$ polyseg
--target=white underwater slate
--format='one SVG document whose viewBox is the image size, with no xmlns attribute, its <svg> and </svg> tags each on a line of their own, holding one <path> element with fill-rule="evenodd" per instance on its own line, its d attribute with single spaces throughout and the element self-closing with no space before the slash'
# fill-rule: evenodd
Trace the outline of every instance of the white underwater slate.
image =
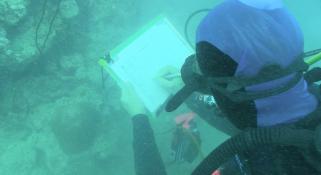
<svg viewBox="0 0 321 175">
<path fill-rule="evenodd" d="M 114 61 L 110 66 L 110 68 L 120 80 L 131 83 L 138 95 L 142 100 L 149 111 L 155 113 L 160 106 L 166 101 L 170 94 L 158 84 L 155 78 L 160 69 L 166 66 L 171 66 L 175 67 L 179 70 L 187 57 L 193 53 L 193 49 L 191 48 L 166 17 L 159 17 L 141 31 L 124 44 L 115 49 L 116 51 L 110 55 Z"/>
</svg>

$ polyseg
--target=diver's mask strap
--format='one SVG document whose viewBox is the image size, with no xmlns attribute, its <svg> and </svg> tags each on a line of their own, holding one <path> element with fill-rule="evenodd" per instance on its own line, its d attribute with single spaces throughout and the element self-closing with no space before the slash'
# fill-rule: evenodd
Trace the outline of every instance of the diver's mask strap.
<svg viewBox="0 0 321 175">
<path fill-rule="evenodd" d="M 211 87 L 216 90 L 223 94 L 224 96 L 228 97 L 231 101 L 236 102 L 241 102 L 246 101 L 255 100 L 272 96 L 277 95 L 286 91 L 294 87 L 302 78 L 303 74 L 301 73 L 297 73 L 289 82 L 284 85 L 280 86 L 280 87 L 268 90 L 266 90 L 259 92 L 246 92 L 229 88 L 229 86 L 226 88 L 223 87 L 215 83 L 210 84 L 210 88 Z"/>
<path fill-rule="evenodd" d="M 253 100 L 264 98 L 271 96 L 277 95 L 286 91 L 290 89 L 296 85 L 301 80 L 303 76 L 303 72 L 307 71 L 309 66 L 301 59 L 296 59 L 291 65 L 284 69 L 277 65 L 273 65 L 265 66 L 256 76 L 247 78 L 239 77 L 230 77 L 208 78 L 207 81 L 210 87 L 218 91 L 228 97 L 231 101 L 238 102 Z M 294 74 L 292 78 L 285 84 L 279 87 L 268 90 L 266 90 L 259 92 L 245 92 L 241 90 L 251 86 L 260 84 L 279 79 Z M 225 89 L 222 84 L 227 86 Z"/>
<path fill-rule="evenodd" d="M 269 65 L 264 67 L 260 70 L 256 76 L 252 77 L 241 77 L 243 76 L 235 77 L 213 77 L 207 78 L 211 85 L 212 84 L 226 84 L 229 91 L 234 91 L 239 90 L 243 88 L 260 84 L 279 79 L 290 75 L 296 73 L 304 72 L 308 70 L 309 66 L 301 59 L 296 59 L 291 65 L 286 68 L 281 68 L 280 66 L 276 65 Z"/>
</svg>

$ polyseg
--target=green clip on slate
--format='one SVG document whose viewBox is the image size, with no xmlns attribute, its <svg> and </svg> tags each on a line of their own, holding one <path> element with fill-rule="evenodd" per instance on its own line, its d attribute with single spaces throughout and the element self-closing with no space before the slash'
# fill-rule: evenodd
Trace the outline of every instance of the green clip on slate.
<svg viewBox="0 0 321 175">
<path fill-rule="evenodd" d="M 307 64 L 312 65 L 321 60 L 321 52 L 312 57 L 307 60 L 306 61 Z"/>
<path fill-rule="evenodd" d="M 110 67 L 110 65 L 105 58 L 100 58 L 98 62 L 98 63 L 102 69 L 103 70 L 105 70 L 112 79 L 116 81 L 119 86 L 120 84 L 121 86 L 122 82 L 119 78 L 113 71 Z"/>
</svg>

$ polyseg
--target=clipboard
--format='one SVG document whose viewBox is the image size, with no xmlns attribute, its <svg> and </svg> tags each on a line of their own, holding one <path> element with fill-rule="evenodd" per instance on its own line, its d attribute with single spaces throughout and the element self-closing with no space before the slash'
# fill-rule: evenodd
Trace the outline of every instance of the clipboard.
<svg viewBox="0 0 321 175">
<path fill-rule="evenodd" d="M 154 115 L 168 98 L 171 94 L 161 87 L 156 80 L 156 77 L 159 70 L 166 66 L 171 66 L 177 68 L 179 71 L 187 57 L 193 54 L 193 50 L 186 41 L 179 33 L 165 15 L 160 15 L 124 42 L 114 49 L 110 51 L 110 57 L 112 61 L 108 62 L 100 60 L 99 63 L 116 81 L 129 82 L 133 87 L 138 96 L 139 96 L 147 109 Z"/>
</svg>

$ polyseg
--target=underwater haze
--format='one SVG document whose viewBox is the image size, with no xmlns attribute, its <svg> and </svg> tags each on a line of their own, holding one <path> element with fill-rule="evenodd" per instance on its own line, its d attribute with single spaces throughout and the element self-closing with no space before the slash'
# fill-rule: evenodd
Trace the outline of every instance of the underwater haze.
<svg viewBox="0 0 321 175">
<path fill-rule="evenodd" d="M 98 64 L 99 59 L 103 57 L 116 47 L 125 42 L 144 26 L 152 21 L 161 14 L 167 17 L 181 36 L 185 37 L 186 19 L 194 12 L 200 9 L 211 9 L 223 0 L 0 0 L 0 175 L 135 175 L 134 162 L 132 118 L 122 105 L 121 98 L 121 91 L 115 79 Z M 229 137 L 229 136 L 212 127 L 198 117 L 196 120 L 202 141 L 200 149 L 201 154 L 192 163 L 186 162 L 174 162 L 171 153 L 171 142 L 175 125 L 174 118 L 182 113 L 188 112 L 188 108 L 184 106 L 174 113 L 162 112 L 159 117 L 150 117 L 150 122 L 154 131 L 156 141 L 167 171 L 169 175 L 189 175 L 193 170 L 208 153 Z M 304 33 L 305 51 L 315 50 L 321 48 L 321 0 L 285 0 L 285 4 L 297 19 Z M 196 28 L 202 18 L 207 13 L 201 13 L 193 18 L 187 27 L 187 36 L 194 42 Z"/>
</svg>

